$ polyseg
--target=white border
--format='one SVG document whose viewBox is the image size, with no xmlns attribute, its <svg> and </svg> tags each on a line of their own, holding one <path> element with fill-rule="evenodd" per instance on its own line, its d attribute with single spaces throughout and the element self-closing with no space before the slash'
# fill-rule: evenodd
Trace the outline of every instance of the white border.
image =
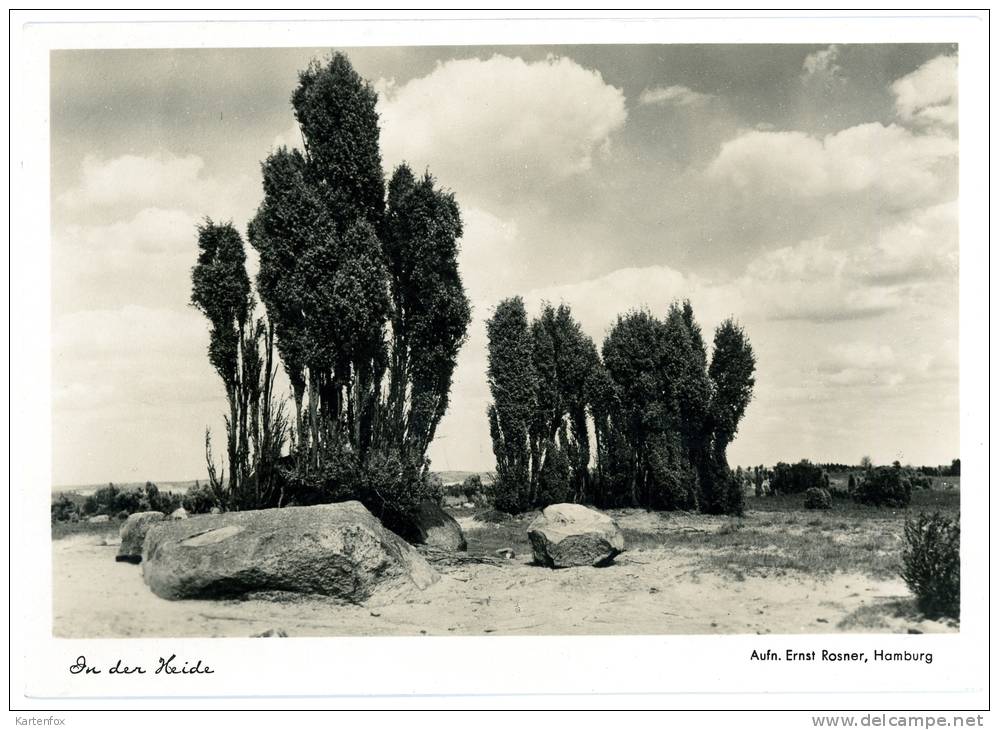
<svg viewBox="0 0 999 730">
<path fill-rule="evenodd" d="M 140 19 L 129 13 L 14 13 L 11 28 L 12 174 L 11 229 L 11 421 L 18 426 L 11 436 L 11 702 L 23 710 L 135 706 L 121 697 L 143 696 L 140 706 L 205 706 L 194 700 L 167 700 L 167 696 L 240 696 L 207 704 L 249 706 L 408 705 L 625 706 L 898 709 L 982 708 L 987 705 L 987 585 L 988 487 L 987 352 L 979 317 L 988 310 L 987 251 L 987 14 L 970 12 L 938 13 L 931 19 L 902 11 L 834 17 L 798 12 L 742 13 L 732 19 L 687 12 L 670 19 L 648 19 L 649 13 L 633 13 L 626 19 L 588 18 L 504 19 L 453 20 L 457 12 L 424 14 L 414 21 L 367 20 L 375 11 L 343 14 L 348 18 L 324 23 L 318 13 L 283 12 L 309 22 L 282 22 L 272 14 L 254 22 L 177 22 L 177 13 L 143 14 L 139 23 L 108 22 Z M 50 390 L 48 51 L 54 48 L 99 48 L 524 44 L 613 43 L 793 43 L 958 42 L 961 92 L 961 409 L 963 480 L 964 585 L 962 630 L 953 636 L 751 636 L 528 638 L 496 637 L 245 640 L 60 640 L 51 638 L 51 584 L 51 549 L 48 516 L 51 453 Z M 885 671 L 882 665 L 836 667 L 750 664 L 750 648 L 906 648 L 917 645 L 934 651 L 935 663 Z M 65 669 L 79 653 L 97 660 L 120 656 L 138 661 L 165 651 L 206 658 L 218 671 L 208 678 L 130 677 L 114 685 L 106 678 L 71 677 Z M 220 14 L 183 12 L 185 20 L 211 20 Z M 62 701 L 52 698 L 91 696 L 103 699 Z"/>
</svg>

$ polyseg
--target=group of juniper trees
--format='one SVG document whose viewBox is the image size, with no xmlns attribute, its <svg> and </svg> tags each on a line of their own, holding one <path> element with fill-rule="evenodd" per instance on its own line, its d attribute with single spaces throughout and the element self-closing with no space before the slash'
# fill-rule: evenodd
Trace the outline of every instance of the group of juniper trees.
<svg viewBox="0 0 999 730">
<path fill-rule="evenodd" d="M 204 223 L 199 231 L 199 259 L 193 271 L 192 301 L 211 322 L 210 360 L 225 384 L 230 409 L 226 421 L 229 474 L 216 474 L 207 437 L 211 488 L 223 509 L 241 509 L 359 499 L 389 524 L 397 524 L 420 501 L 429 495 L 427 449 L 446 410 L 457 354 L 465 339 L 471 311 L 457 267 L 457 242 L 463 229 L 455 197 L 437 187 L 429 172 L 419 176 L 404 164 L 395 169 L 386 186 L 381 164 L 376 94 L 340 53 L 323 63 L 313 62 L 301 75 L 291 100 L 303 140 L 303 150 L 280 147 L 262 163 L 263 199 L 248 229 L 249 244 L 260 254 L 255 290 L 267 314 L 256 320 L 254 294 L 245 270 L 243 240 L 231 224 Z M 291 385 L 295 412 L 287 414 L 273 397 L 275 347 Z M 290 441 L 290 457 L 281 457 L 285 441 Z"/>
<path fill-rule="evenodd" d="M 710 357 L 689 301 L 671 305 L 662 320 L 643 310 L 620 315 L 603 342 L 600 353 L 566 306 L 543 305 L 540 315 L 529 322 L 522 298 L 516 297 L 501 302 L 487 323 L 489 384 L 493 400 L 488 412 L 493 448 L 497 462 L 494 498 L 497 508 L 517 512 L 565 501 L 583 502 L 603 507 L 636 506 L 662 510 L 697 509 L 709 513 L 740 514 L 743 508 L 743 488 L 727 466 L 726 451 L 751 398 L 756 360 L 744 331 L 730 319 L 717 328 Z"/>
<path fill-rule="evenodd" d="M 232 224 L 207 220 L 198 228 L 198 260 L 192 271 L 192 302 L 210 321 L 209 360 L 224 383 L 228 406 L 224 468 L 216 468 L 210 432 L 205 437 L 210 499 L 224 511 L 358 499 L 390 526 L 404 532 L 415 505 L 435 496 L 426 453 L 446 409 L 458 353 L 465 339 L 472 312 L 456 263 L 463 222 L 454 195 L 439 188 L 428 171 L 419 176 L 403 163 L 384 183 L 375 93 L 339 52 L 301 72 L 291 100 L 302 137 L 302 150 L 278 147 L 261 163 L 263 198 L 248 228 L 248 240 L 259 256 L 259 273 L 251 284 L 243 238 Z M 496 461 L 495 506 L 518 512 L 558 501 L 740 512 L 742 498 L 726 465 L 725 450 L 752 395 L 754 358 L 743 331 L 729 320 L 717 329 L 711 361 L 688 302 L 671 308 L 663 321 L 641 311 L 620 317 L 599 352 L 565 306 L 547 307 L 530 324 L 520 298 L 500 302 L 488 323 L 490 405 L 488 415 Z M 275 393 L 275 377 L 281 365 L 290 381 L 293 411 Z"/>
</svg>

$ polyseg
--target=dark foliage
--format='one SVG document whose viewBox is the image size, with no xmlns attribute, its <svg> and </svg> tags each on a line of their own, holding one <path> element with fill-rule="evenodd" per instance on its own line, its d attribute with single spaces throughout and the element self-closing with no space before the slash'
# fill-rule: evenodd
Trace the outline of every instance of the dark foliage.
<svg viewBox="0 0 999 730">
<path fill-rule="evenodd" d="M 914 519 L 907 519 L 905 524 L 902 577 L 916 598 L 919 609 L 932 618 L 944 616 L 955 618 L 960 617 L 960 528 L 959 517 L 951 519 L 938 513 L 929 514 L 921 513 Z"/>
<path fill-rule="evenodd" d="M 817 488 L 813 487 L 806 490 L 804 500 L 804 507 L 807 509 L 830 509 L 832 506 L 832 499 L 829 491 L 824 488 Z"/>
<path fill-rule="evenodd" d="M 774 467 L 771 479 L 771 490 L 777 494 L 798 494 L 813 488 L 817 489 L 826 488 L 822 468 L 805 459 L 795 464 L 788 464 L 781 462 Z"/>
<path fill-rule="evenodd" d="M 912 487 L 910 481 L 896 462 L 896 466 L 888 467 L 879 467 L 869 470 L 860 481 L 854 493 L 854 499 L 860 503 L 874 506 L 907 507 L 911 501 Z"/>
<path fill-rule="evenodd" d="M 465 479 L 462 485 L 462 493 L 468 502 L 473 503 L 482 497 L 484 493 L 481 477 L 477 474 L 472 474 Z"/>
<path fill-rule="evenodd" d="M 278 499 L 275 489 L 274 466 L 284 447 L 286 426 L 282 406 L 273 399 L 274 372 L 273 349 L 274 329 L 262 320 L 253 320 L 254 303 L 245 266 L 245 253 L 242 239 L 231 224 L 215 224 L 209 218 L 198 230 L 199 259 L 192 271 L 192 302 L 210 322 L 209 358 L 224 383 L 229 411 L 226 417 L 226 449 L 228 481 L 224 470 L 218 474 L 211 450 L 211 437 L 206 429 L 205 443 L 209 482 L 215 503 L 225 509 L 253 509 L 274 506 Z"/>
<path fill-rule="evenodd" d="M 222 508 L 222 505 L 217 503 L 213 491 L 209 485 L 203 485 L 198 482 L 194 487 L 190 488 L 184 496 L 182 502 L 183 507 L 189 514 L 202 514 L 210 512 L 213 507 Z"/>
<path fill-rule="evenodd" d="M 80 515 L 78 505 L 65 494 L 61 494 L 54 498 L 51 504 L 51 520 L 53 523 L 78 519 Z"/>
<path fill-rule="evenodd" d="M 301 504 L 355 498 L 389 521 L 436 491 L 429 479 L 426 452 L 447 407 L 457 354 L 466 337 L 471 312 L 457 266 L 458 241 L 463 231 L 458 206 L 451 194 L 438 189 L 429 173 L 417 178 L 405 164 L 396 169 L 386 190 L 380 156 L 376 92 L 354 70 L 345 55 L 336 53 L 324 62 L 314 62 L 302 73 L 292 99 L 305 151 L 278 149 L 262 165 L 264 197 L 249 230 L 250 241 L 260 254 L 259 292 L 276 334 L 276 345 L 292 386 L 295 414 L 292 432 L 292 464 L 276 467 L 281 502 Z"/>
<path fill-rule="evenodd" d="M 116 517 L 123 513 L 127 516 L 138 512 L 159 511 L 168 514 L 181 505 L 181 497 L 171 492 L 163 492 L 154 484 L 147 482 L 144 487 L 121 488 L 111 483 L 85 498 L 82 505 L 78 510 L 80 516 L 108 515 L 110 517 Z M 67 498 L 63 496 L 60 504 Z"/>
</svg>

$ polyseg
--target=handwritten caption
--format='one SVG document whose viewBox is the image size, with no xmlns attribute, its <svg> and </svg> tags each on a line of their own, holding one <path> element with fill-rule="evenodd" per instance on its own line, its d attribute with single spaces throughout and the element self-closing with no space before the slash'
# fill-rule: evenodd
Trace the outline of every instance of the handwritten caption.
<svg viewBox="0 0 999 730">
<path fill-rule="evenodd" d="M 200 659 L 193 663 L 179 660 L 175 654 L 171 654 L 168 658 L 159 657 L 155 666 L 146 667 L 139 665 L 131 666 L 125 663 L 122 659 L 118 659 L 115 663 L 102 668 L 88 664 L 86 657 L 82 655 L 77 658 L 75 663 L 69 667 L 69 672 L 74 675 L 85 674 L 85 675 L 106 673 L 112 675 L 152 674 L 157 675 L 195 675 L 214 674 L 214 670 Z"/>
</svg>

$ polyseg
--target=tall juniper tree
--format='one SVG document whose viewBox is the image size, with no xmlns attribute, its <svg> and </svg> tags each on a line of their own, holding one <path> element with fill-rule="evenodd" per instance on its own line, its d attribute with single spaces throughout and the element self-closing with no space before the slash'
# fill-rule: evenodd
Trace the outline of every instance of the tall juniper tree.
<svg viewBox="0 0 999 730">
<path fill-rule="evenodd" d="M 274 469 L 283 449 L 286 428 L 282 407 L 274 403 L 273 329 L 261 319 L 254 319 L 254 302 L 245 265 L 245 252 L 242 238 L 231 224 L 215 224 L 209 218 L 198 230 L 199 257 L 193 269 L 191 302 L 210 322 L 209 359 L 224 383 L 229 412 L 226 418 L 228 481 L 224 471 L 217 473 L 211 451 L 210 433 L 206 432 L 206 454 L 213 496 L 218 505 L 227 509 L 243 509 L 267 506 L 274 501 Z"/>
<path fill-rule="evenodd" d="M 597 461 L 591 499 L 605 505 L 639 505 L 658 509 L 697 508 L 705 512 L 739 514 L 742 510 L 742 489 L 728 467 L 726 453 L 753 393 L 755 358 L 744 332 L 729 319 L 716 330 L 710 365 L 702 335 L 689 302 L 671 305 L 663 321 L 643 310 L 620 316 L 602 345 L 603 363 L 590 381 L 588 400 L 596 428 Z"/>
<path fill-rule="evenodd" d="M 492 400 L 487 412 L 493 449 L 496 460 L 496 480 L 493 486 L 495 506 L 501 510 L 512 512 L 524 511 L 532 506 L 530 429 L 537 410 L 538 396 L 538 381 L 532 358 L 532 342 L 525 306 L 520 296 L 500 302 L 491 318 L 487 321 L 488 351 L 488 365 L 487 374 Z"/>
<path fill-rule="evenodd" d="M 590 436 L 587 401 L 589 384 L 600 364 L 595 346 L 563 303 L 557 308 L 545 303 L 539 316 L 529 323 L 522 299 L 514 298 L 501 303 L 487 325 L 489 348 L 489 380 L 494 402 L 489 411 L 491 433 L 498 466 L 497 496 L 514 511 L 565 501 L 583 501 L 589 488 Z"/>
<path fill-rule="evenodd" d="M 291 383 L 295 406 L 295 476 L 304 500 L 358 497 L 380 512 L 404 513 L 424 491 L 428 463 L 425 455 L 446 408 L 457 354 L 465 338 L 471 311 L 457 266 L 458 241 L 463 231 L 455 197 L 438 189 L 429 173 L 417 179 L 405 164 L 396 170 L 386 192 L 379 148 L 377 94 L 354 70 L 344 54 L 335 53 L 325 63 L 313 62 L 301 75 L 291 100 L 302 135 L 304 151 L 277 149 L 262 164 L 264 197 L 249 230 L 250 241 L 261 255 L 257 286 L 275 329 L 277 346 Z M 390 487 L 366 489 L 383 478 L 396 482 Z M 367 472 L 379 468 L 379 479 Z"/>
</svg>

